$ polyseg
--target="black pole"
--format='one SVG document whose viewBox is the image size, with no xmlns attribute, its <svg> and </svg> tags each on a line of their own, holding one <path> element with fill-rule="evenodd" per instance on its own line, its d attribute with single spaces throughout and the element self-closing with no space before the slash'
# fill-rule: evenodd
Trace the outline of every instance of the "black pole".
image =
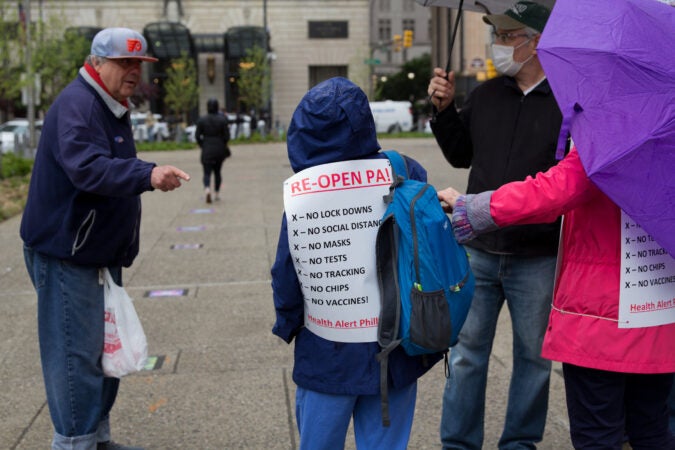
<svg viewBox="0 0 675 450">
<path fill-rule="evenodd" d="M 263 0 L 263 26 L 265 30 L 265 33 L 267 33 L 267 0 Z"/>
<path fill-rule="evenodd" d="M 454 25 L 452 37 L 449 50 L 448 51 L 448 59 L 445 70 L 446 73 L 449 73 L 451 65 L 451 56 L 454 45 L 456 38 L 457 32 L 459 28 L 459 24 L 462 14 L 464 0 L 460 0 L 459 6 L 456 17 Z"/>
<path fill-rule="evenodd" d="M 454 44 L 459 26 L 459 22 L 461 18 L 464 0 L 460 0 L 459 6 L 456 17 L 450 45 L 448 52 L 448 57 L 446 66 L 445 70 L 446 74 L 446 79 L 448 79 L 451 66 L 451 57 Z M 435 120 L 437 112 L 435 108 L 433 108 L 432 116 L 432 120 Z M 427 101 L 431 104 L 431 99 L 435 93 L 435 89 L 428 98 Z"/>
</svg>

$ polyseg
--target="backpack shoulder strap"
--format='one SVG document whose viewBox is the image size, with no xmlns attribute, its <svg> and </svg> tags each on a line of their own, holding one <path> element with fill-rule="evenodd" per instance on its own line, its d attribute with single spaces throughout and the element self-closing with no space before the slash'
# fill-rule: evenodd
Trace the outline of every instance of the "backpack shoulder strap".
<svg viewBox="0 0 675 450">
<path fill-rule="evenodd" d="M 404 157 L 398 152 L 394 150 L 386 150 L 382 152 L 390 161 L 392 169 L 392 183 L 389 189 L 389 193 L 383 198 L 386 204 L 392 203 L 395 188 L 399 186 L 402 182 L 409 178 L 407 163 Z"/>
<path fill-rule="evenodd" d="M 376 252 L 377 270 L 381 307 L 378 325 L 378 340 L 381 350 L 376 357 L 380 364 L 380 387 L 382 422 L 386 428 L 390 425 L 388 390 L 388 355 L 402 342 L 398 336 L 401 310 L 398 276 L 398 230 L 392 216 L 384 219 L 378 231 L 376 243 Z"/>
<path fill-rule="evenodd" d="M 387 157 L 391 163 L 393 171 L 393 177 L 395 181 L 399 176 L 405 179 L 409 179 L 409 174 L 406 160 L 400 153 L 395 150 L 386 150 L 382 152 L 387 156 Z"/>
<path fill-rule="evenodd" d="M 398 246 L 399 240 L 398 229 L 391 213 L 383 219 L 378 231 L 376 243 L 376 257 L 379 287 L 381 296 L 381 310 L 378 325 L 378 342 L 383 350 L 376 355 L 380 365 L 380 386 L 382 422 L 387 428 L 390 424 L 388 392 L 388 355 L 402 342 L 398 336 L 401 310 L 399 285 L 398 280 Z M 390 161 L 392 169 L 392 183 L 389 190 L 389 194 L 384 197 L 384 201 L 388 204 L 392 202 L 395 188 L 408 178 L 408 168 L 404 157 L 394 150 L 382 151 Z"/>
</svg>

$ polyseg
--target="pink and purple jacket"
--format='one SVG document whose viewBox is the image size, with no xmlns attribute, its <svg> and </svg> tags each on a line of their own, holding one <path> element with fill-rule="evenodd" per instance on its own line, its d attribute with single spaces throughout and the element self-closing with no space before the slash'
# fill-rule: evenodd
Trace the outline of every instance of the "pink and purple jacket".
<svg viewBox="0 0 675 450">
<path fill-rule="evenodd" d="M 618 328 L 621 257 L 620 208 L 600 191 L 586 175 L 577 151 L 573 149 L 559 164 L 533 178 L 529 177 L 523 181 L 509 183 L 494 191 L 461 198 L 465 203 L 468 220 L 477 234 L 495 226 L 552 222 L 560 215 L 564 215 L 553 304 L 542 352 L 544 358 L 584 367 L 617 372 L 650 374 L 675 372 L 675 324 L 638 328 Z M 462 223 L 460 208 L 456 207 L 452 217 Z M 488 209 L 491 223 L 484 227 Z"/>
</svg>

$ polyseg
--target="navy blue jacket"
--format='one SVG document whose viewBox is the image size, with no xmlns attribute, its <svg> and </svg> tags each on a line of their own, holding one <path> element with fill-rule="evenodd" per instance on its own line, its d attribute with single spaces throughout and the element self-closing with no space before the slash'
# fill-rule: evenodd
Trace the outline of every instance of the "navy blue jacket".
<svg viewBox="0 0 675 450">
<path fill-rule="evenodd" d="M 378 343 L 346 343 L 327 341 L 304 328 L 304 301 L 289 250 L 286 218 L 284 214 L 282 221 L 276 257 L 272 270 L 272 284 L 276 316 L 273 333 L 289 343 L 295 338 L 293 380 L 298 386 L 323 393 L 347 395 L 379 395 L 380 363 L 375 359 L 380 350 Z M 296 172 L 319 164 L 367 158 L 384 158 L 376 137 L 374 121 L 364 92 L 345 78 L 334 78 L 320 84 L 307 93 L 295 110 L 288 132 L 288 154 L 292 169 Z M 440 355 L 409 357 L 399 346 L 389 356 L 389 387 L 400 388 L 412 383 L 440 359 Z M 426 182 L 426 171 L 414 160 L 407 158 L 410 178 Z"/>
<path fill-rule="evenodd" d="M 51 106 L 46 116 L 33 168 L 27 203 L 22 220 L 20 234 L 26 245 L 41 253 L 77 264 L 97 267 L 114 266 L 130 266 L 138 252 L 141 211 L 140 193 L 151 190 L 151 172 L 155 164 L 138 160 L 128 113 L 118 108 L 119 117 L 115 115 L 102 96 L 84 77 L 82 72 L 77 78 L 66 87 Z"/>
</svg>

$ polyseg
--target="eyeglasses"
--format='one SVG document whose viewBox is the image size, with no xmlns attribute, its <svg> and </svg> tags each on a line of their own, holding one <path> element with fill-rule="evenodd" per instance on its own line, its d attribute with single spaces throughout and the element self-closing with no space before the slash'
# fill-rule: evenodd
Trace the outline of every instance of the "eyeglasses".
<svg viewBox="0 0 675 450">
<path fill-rule="evenodd" d="M 493 42 L 497 42 L 501 44 L 509 44 L 513 42 L 520 37 L 526 37 L 530 38 L 531 36 L 526 33 L 498 33 L 493 31 L 491 34 Z"/>
<path fill-rule="evenodd" d="M 136 65 L 140 66 L 142 61 L 140 59 L 134 58 L 108 58 L 108 60 L 113 62 L 121 67 L 126 69 Z"/>
</svg>

